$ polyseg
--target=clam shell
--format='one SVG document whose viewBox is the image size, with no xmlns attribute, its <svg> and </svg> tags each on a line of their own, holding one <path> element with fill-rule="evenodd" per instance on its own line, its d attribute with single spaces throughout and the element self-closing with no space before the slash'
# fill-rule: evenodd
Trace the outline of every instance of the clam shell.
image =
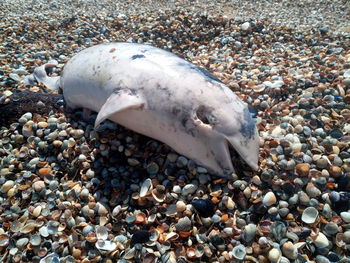
<svg viewBox="0 0 350 263">
<path fill-rule="evenodd" d="M 235 259 L 242 260 L 245 258 L 246 254 L 246 250 L 245 246 L 241 245 L 237 245 L 239 246 L 235 246 L 232 251 L 232 254 Z"/>
<path fill-rule="evenodd" d="M 141 186 L 139 195 L 140 197 L 144 197 L 153 189 L 152 180 L 148 178 L 149 179 L 147 179 L 143 182 Z"/>
<path fill-rule="evenodd" d="M 320 231 L 314 239 L 313 242 L 314 243 L 316 247 L 320 248 L 324 248 L 328 246 L 329 245 L 329 241 L 328 238 L 322 233 Z"/>
<path fill-rule="evenodd" d="M 311 224 L 315 223 L 315 222 L 317 218 L 319 213 L 317 209 L 313 207 L 308 207 L 303 211 L 301 219 L 304 223 Z"/>
<path fill-rule="evenodd" d="M 106 227 L 102 226 L 96 226 L 95 232 L 96 234 L 97 239 L 102 240 L 106 240 L 108 236 L 108 231 Z"/>
<path fill-rule="evenodd" d="M 112 251 L 116 249 L 117 248 L 117 244 L 113 242 L 106 240 L 98 240 L 95 245 L 97 249 L 102 250 L 108 251 Z"/>
<path fill-rule="evenodd" d="M 9 236 L 5 234 L 1 234 L 0 237 L 0 247 L 7 247 L 9 244 L 9 240 L 10 242 Z"/>
</svg>

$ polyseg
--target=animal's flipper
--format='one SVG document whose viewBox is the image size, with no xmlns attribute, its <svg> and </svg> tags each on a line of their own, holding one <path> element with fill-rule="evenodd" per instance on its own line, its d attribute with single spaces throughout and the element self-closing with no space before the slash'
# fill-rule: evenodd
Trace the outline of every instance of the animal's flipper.
<svg viewBox="0 0 350 263">
<path fill-rule="evenodd" d="M 133 93 L 126 89 L 125 90 L 121 90 L 115 93 L 112 93 L 100 110 L 95 121 L 95 128 L 99 126 L 103 121 L 107 119 L 111 116 L 115 114 L 125 110 L 136 109 L 143 109 L 143 108 L 145 104 L 145 100 L 142 98 L 136 95 L 132 94 Z"/>
<path fill-rule="evenodd" d="M 51 70 L 57 66 L 58 62 L 55 60 L 50 60 L 49 62 L 39 67 L 35 67 L 33 74 L 29 75 L 24 78 L 23 82 L 26 86 L 30 86 L 35 85 L 36 81 L 42 83 L 49 89 L 53 90 L 57 90 L 59 87 L 59 81 L 60 77 L 49 77 L 48 74 Z"/>
</svg>

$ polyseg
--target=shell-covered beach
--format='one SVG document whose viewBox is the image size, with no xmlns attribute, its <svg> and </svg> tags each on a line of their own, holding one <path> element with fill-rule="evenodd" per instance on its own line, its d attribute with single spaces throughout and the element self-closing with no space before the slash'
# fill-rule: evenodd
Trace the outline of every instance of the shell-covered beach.
<svg viewBox="0 0 350 263">
<path fill-rule="evenodd" d="M 322 1 L 312 0 L 290 1 L 126 1 L 1 0 L 0 6 L 0 262 L 81 263 L 110 262 L 174 263 L 179 262 L 292 262 L 350 262 L 350 1 Z M 40 83 L 31 87 L 25 86 L 21 81 L 35 69 L 53 59 L 58 60 L 58 68 L 51 73 L 58 76 L 66 63 L 77 52 L 96 44 L 121 41 L 150 44 L 169 51 L 207 70 L 233 90 L 248 105 L 257 126 L 260 138 L 259 170 L 237 169 L 231 180 L 212 175 L 193 161 L 173 151 L 169 146 L 129 130 L 108 120 L 94 130 L 95 112 L 85 119 L 82 110 L 66 111 L 59 92 L 49 90 Z M 54 95 L 51 102 L 34 101 L 19 105 L 23 98 L 17 93 L 27 91 Z M 239 160 L 232 160 L 238 166 Z"/>
</svg>

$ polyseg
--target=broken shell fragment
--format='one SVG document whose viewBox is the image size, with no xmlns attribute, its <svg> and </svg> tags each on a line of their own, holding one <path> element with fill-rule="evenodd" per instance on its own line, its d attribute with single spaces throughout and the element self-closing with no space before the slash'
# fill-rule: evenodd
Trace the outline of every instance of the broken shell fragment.
<svg viewBox="0 0 350 263">
<path fill-rule="evenodd" d="M 96 243 L 96 248 L 100 250 L 111 251 L 115 250 L 117 246 L 116 243 L 113 242 L 108 240 L 98 240 Z"/>
<path fill-rule="evenodd" d="M 241 245 L 240 245 L 233 247 L 232 253 L 233 257 L 239 260 L 243 260 L 245 258 L 246 254 L 246 250 L 245 246 Z"/>
</svg>

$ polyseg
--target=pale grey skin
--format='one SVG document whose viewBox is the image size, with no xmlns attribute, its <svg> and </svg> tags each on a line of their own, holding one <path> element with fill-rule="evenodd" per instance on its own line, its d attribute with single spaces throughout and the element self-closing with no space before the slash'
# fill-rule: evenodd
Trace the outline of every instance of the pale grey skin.
<svg viewBox="0 0 350 263">
<path fill-rule="evenodd" d="M 65 100 L 70 108 L 82 107 L 98 112 L 95 126 L 108 119 L 137 132 L 166 143 L 179 153 L 192 159 L 212 172 L 220 176 L 229 177 L 234 171 L 228 147 L 229 142 L 252 169 L 258 170 L 258 161 L 259 139 L 257 129 L 246 104 L 241 101 L 229 88 L 207 72 L 171 53 L 148 45 L 129 43 L 109 43 L 90 47 L 80 52 L 67 62 L 60 77 L 52 78 L 47 76 L 44 69 L 56 64 L 47 64 L 36 70 L 32 77 L 52 88 L 62 87 Z"/>
</svg>

